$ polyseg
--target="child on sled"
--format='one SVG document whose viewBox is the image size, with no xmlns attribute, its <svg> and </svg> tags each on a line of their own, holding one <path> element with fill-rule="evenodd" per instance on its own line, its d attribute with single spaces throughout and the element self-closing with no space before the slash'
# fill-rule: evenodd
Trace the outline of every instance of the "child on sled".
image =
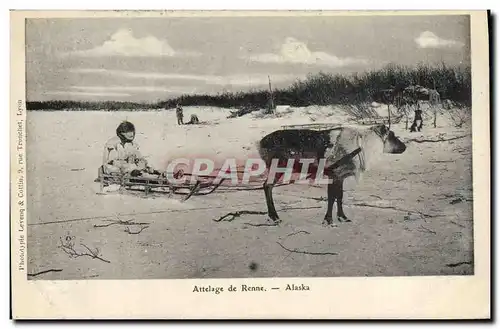
<svg viewBox="0 0 500 329">
<path fill-rule="evenodd" d="M 116 129 L 116 136 L 107 141 L 104 148 L 103 163 L 103 170 L 105 174 L 129 174 L 134 177 L 142 176 L 144 173 L 156 175 L 161 174 L 149 166 L 147 161 L 141 154 L 139 150 L 139 145 L 134 141 L 135 135 L 135 127 L 131 122 L 123 121 Z"/>
</svg>

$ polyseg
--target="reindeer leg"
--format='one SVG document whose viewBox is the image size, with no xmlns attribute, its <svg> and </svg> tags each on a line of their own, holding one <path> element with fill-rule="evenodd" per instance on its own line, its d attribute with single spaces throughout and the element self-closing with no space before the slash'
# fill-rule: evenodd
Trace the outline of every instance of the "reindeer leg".
<svg viewBox="0 0 500 329">
<path fill-rule="evenodd" d="M 351 222 L 351 220 L 347 218 L 343 211 L 342 203 L 343 195 L 343 180 L 339 180 L 334 183 L 335 194 L 337 202 L 337 217 L 338 221 L 342 222 Z"/>
<path fill-rule="evenodd" d="M 332 225 L 333 222 L 332 215 L 333 206 L 335 201 L 335 187 L 334 183 L 329 183 L 327 189 L 327 211 L 322 224 L 325 225 Z"/>
<path fill-rule="evenodd" d="M 275 207 L 272 195 L 272 189 L 274 185 L 274 183 L 269 184 L 266 180 L 266 182 L 264 182 L 263 187 L 265 194 L 266 202 L 268 211 L 268 215 L 271 220 L 276 223 L 279 222 L 279 217 L 275 208 Z"/>
</svg>

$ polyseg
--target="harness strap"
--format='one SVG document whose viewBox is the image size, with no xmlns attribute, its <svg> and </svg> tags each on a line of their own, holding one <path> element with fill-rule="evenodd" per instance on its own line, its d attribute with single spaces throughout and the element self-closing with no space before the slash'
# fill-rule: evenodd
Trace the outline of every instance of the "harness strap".
<svg viewBox="0 0 500 329">
<path fill-rule="evenodd" d="M 359 147 L 355 149 L 355 150 L 348 154 L 344 156 L 340 159 L 331 165 L 327 168 L 325 169 L 329 171 L 337 168 L 342 165 L 346 164 L 348 160 L 350 160 L 360 153 L 361 151 L 361 147 Z"/>
<path fill-rule="evenodd" d="M 327 174 L 331 172 L 335 169 L 345 164 L 361 152 L 361 147 L 359 147 L 355 149 L 355 150 L 344 156 L 340 159 L 325 169 L 325 173 Z M 311 173 L 305 178 L 308 179 L 314 174 Z"/>
<path fill-rule="evenodd" d="M 360 163 L 360 169 L 365 172 L 366 168 L 365 164 L 366 165 L 365 161 L 364 152 L 358 152 L 358 155 Z M 362 137 L 358 135 L 358 145 L 362 145 L 362 143 L 360 143 L 360 138 L 362 141 Z M 361 147 L 358 148 L 361 149 Z"/>
</svg>

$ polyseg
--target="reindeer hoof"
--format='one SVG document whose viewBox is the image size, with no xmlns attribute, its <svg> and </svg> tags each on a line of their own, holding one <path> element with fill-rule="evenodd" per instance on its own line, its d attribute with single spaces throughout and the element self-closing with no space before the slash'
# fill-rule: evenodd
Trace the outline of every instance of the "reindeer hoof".
<svg viewBox="0 0 500 329">
<path fill-rule="evenodd" d="M 333 221 L 330 217 L 330 220 L 326 219 L 322 222 L 322 226 L 325 227 L 338 227 L 338 225 L 333 223 Z"/>
<path fill-rule="evenodd" d="M 337 220 L 340 222 L 350 222 L 352 221 L 345 216 L 346 215 L 340 215 L 342 216 L 337 216 Z"/>
<path fill-rule="evenodd" d="M 277 226 L 281 224 L 282 222 L 282 220 L 278 219 L 277 220 L 271 219 L 270 220 L 269 219 L 270 225 Z"/>
<path fill-rule="evenodd" d="M 325 216 L 325 217 L 322 223 L 322 226 L 329 226 L 333 225 L 333 220 L 331 216 Z"/>
<path fill-rule="evenodd" d="M 277 224 L 281 223 L 282 221 L 280 220 L 278 215 L 276 214 L 269 214 L 269 218 L 272 223 Z"/>
</svg>

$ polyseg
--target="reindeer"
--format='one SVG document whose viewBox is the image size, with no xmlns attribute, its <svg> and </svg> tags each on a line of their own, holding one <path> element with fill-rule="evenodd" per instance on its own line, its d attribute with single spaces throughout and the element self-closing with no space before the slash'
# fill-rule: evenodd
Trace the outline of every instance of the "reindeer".
<svg viewBox="0 0 500 329">
<path fill-rule="evenodd" d="M 402 154 L 407 147 L 384 125 L 379 125 L 368 128 L 360 129 L 349 127 L 339 127 L 320 131 L 295 129 L 274 131 L 261 139 L 258 145 L 259 154 L 269 170 L 274 158 L 280 163 L 287 163 L 289 159 L 298 160 L 313 157 L 318 163 L 321 159 L 325 159 L 325 174 L 331 179 L 327 189 L 327 211 L 322 224 L 333 225 L 332 212 L 334 201 L 337 200 L 337 217 L 338 221 L 350 222 L 343 210 L 342 204 L 343 196 L 343 183 L 346 178 L 352 176 L 359 178 L 360 174 L 366 170 L 368 162 L 374 160 L 370 156 L 383 153 Z M 273 187 L 279 179 L 279 174 L 269 179 L 269 174 L 263 185 L 269 217 L 275 223 L 281 222 L 275 208 L 272 193 Z M 294 170 L 302 170 L 301 166 L 295 162 Z M 314 167 L 309 176 L 317 173 Z"/>
</svg>

